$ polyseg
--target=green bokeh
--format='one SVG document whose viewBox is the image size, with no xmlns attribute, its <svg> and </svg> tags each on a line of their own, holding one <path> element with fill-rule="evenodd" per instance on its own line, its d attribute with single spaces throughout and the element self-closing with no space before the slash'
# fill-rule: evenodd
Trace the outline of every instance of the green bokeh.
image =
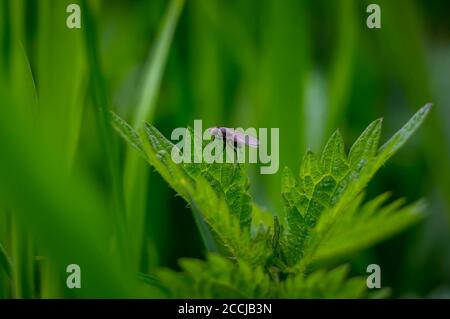
<svg viewBox="0 0 450 319">
<path fill-rule="evenodd" d="M 166 266 L 177 269 L 180 257 L 205 258 L 205 251 L 191 212 L 158 175 L 133 153 L 112 129 L 107 118 L 111 109 L 138 127 L 145 118 L 168 137 L 175 127 L 193 126 L 193 119 L 202 119 L 205 126 L 280 127 L 280 169 L 286 165 L 296 170 L 306 149 L 319 150 L 333 131 L 339 128 L 348 146 L 374 118 L 384 117 L 384 140 L 393 133 L 422 105 L 433 101 L 434 107 L 426 123 L 409 144 L 382 169 L 368 188 L 369 199 L 389 189 L 396 197 L 406 197 L 409 203 L 425 196 L 428 203 L 427 218 L 413 228 L 371 249 L 335 262 L 350 262 L 354 274 L 364 274 L 367 263 L 379 263 L 383 270 L 383 285 L 392 287 L 393 297 L 450 297 L 450 93 L 448 79 L 450 72 L 450 27 L 446 13 L 450 12 L 450 2 L 417 0 L 380 1 L 382 29 L 368 29 L 366 8 L 371 1 L 248 0 L 244 1 L 174 0 L 95 1 L 63 0 L 0 0 L 0 249 L 0 298 L 81 297 L 158 297 L 158 291 L 138 282 L 137 272 L 149 273 L 157 267 Z M 281 170 L 275 175 L 259 175 L 256 167 L 249 166 L 253 199 L 261 206 L 282 215 L 280 192 Z M 65 288 L 66 265 L 77 262 L 82 268 L 85 287 L 76 291 Z M 68 29 L 66 8 L 69 3 L 80 3 L 82 11 L 82 29 Z"/>
</svg>

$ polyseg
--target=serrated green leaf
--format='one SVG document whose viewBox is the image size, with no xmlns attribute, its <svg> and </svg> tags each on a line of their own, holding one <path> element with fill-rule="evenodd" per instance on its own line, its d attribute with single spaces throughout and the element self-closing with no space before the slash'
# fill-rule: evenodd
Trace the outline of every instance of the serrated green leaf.
<svg viewBox="0 0 450 319">
<path fill-rule="evenodd" d="M 144 130 L 138 135 L 123 122 L 117 121 L 122 135 L 144 152 L 147 160 L 190 205 L 195 215 L 206 222 L 208 230 L 212 231 L 214 240 L 226 247 L 235 262 L 216 255 L 209 255 L 207 262 L 196 260 L 181 260 L 182 273 L 163 270 L 158 278 L 170 288 L 171 296 L 204 298 L 217 297 L 262 297 L 353 298 L 365 296 L 365 280 L 361 278 L 346 279 L 347 268 L 341 267 L 328 272 L 321 270 L 306 275 L 304 271 L 312 262 L 346 254 L 368 247 L 402 230 L 420 219 L 423 206 L 420 202 L 403 207 L 403 200 L 398 200 L 383 206 L 389 196 L 384 194 L 362 205 L 363 197 L 362 191 L 381 164 L 397 150 L 420 124 L 428 111 L 425 107 L 420 111 L 387 143 L 377 152 L 381 129 L 381 120 L 372 122 L 352 146 L 348 159 L 345 154 L 343 142 L 338 130 L 331 136 L 322 153 L 319 161 L 310 150 L 306 153 L 297 178 L 288 168 L 284 169 L 282 179 L 282 196 L 286 211 L 285 231 L 277 219 L 261 218 L 248 193 L 249 180 L 239 165 L 225 163 L 203 164 L 175 164 L 170 156 L 173 145 L 153 126 L 146 124 Z M 252 208 L 256 215 L 253 219 Z"/>
<path fill-rule="evenodd" d="M 420 126 L 423 122 L 431 108 L 433 104 L 428 103 L 416 112 L 412 118 L 397 132 L 384 144 L 380 148 L 377 155 L 377 166 L 381 166 L 402 147 L 411 136 Z"/>
<path fill-rule="evenodd" d="M 323 173 L 332 175 L 339 179 L 343 177 L 348 171 L 348 166 L 347 159 L 345 153 L 344 146 L 344 142 L 341 135 L 338 130 L 330 137 L 327 143 L 322 154 L 321 162 Z"/>
<path fill-rule="evenodd" d="M 143 149 L 142 143 L 136 131 L 125 121 L 119 116 L 115 113 L 111 111 L 111 120 L 113 126 L 120 135 L 124 138 L 126 142 L 130 145 L 142 156 L 145 158 L 147 158 Z"/>
<path fill-rule="evenodd" d="M 334 254 L 338 255 L 348 251 L 361 249 L 369 246 L 405 228 L 420 219 L 417 214 L 410 214 L 421 209 L 421 205 L 414 205 L 403 208 L 396 206 L 391 210 L 395 213 L 387 214 L 387 207 L 382 208 L 369 201 L 373 209 L 364 208 L 373 215 L 353 214 L 357 209 L 360 199 L 359 195 L 379 168 L 412 134 L 422 122 L 428 111 L 430 106 L 427 105 L 414 115 L 400 131 L 378 151 L 378 145 L 381 132 L 381 119 L 375 121 L 370 124 L 353 145 L 349 153 L 348 162 L 345 155 L 343 143 L 338 131 L 332 135 L 322 153 L 320 166 L 311 150 L 307 152 L 300 170 L 300 177 L 298 182 L 288 168 L 283 171 L 282 197 L 287 210 L 286 218 L 288 229 L 283 246 L 283 254 L 286 259 L 288 271 L 298 271 L 304 268 L 312 259 Z M 350 221 L 346 227 L 355 231 L 353 235 L 338 240 L 330 234 L 334 228 L 339 229 L 337 225 L 346 220 Z M 334 238 L 335 246 L 327 249 L 327 238 Z M 357 241 L 353 240 L 360 237 L 365 239 Z"/>
<path fill-rule="evenodd" d="M 287 212 L 287 222 L 289 229 L 289 233 L 287 237 L 286 245 L 284 253 L 288 265 L 294 265 L 303 255 L 305 241 L 310 229 L 307 224 L 304 218 L 295 206 L 290 208 Z"/>
<path fill-rule="evenodd" d="M 399 200 L 383 207 L 382 206 L 388 198 L 387 194 L 383 194 L 368 202 L 361 206 L 359 205 L 362 199 L 357 200 L 356 205 L 352 207 L 349 207 L 349 211 L 338 220 L 336 222 L 333 229 L 323 241 L 316 252 L 315 257 L 316 260 L 325 259 L 356 252 L 387 238 L 422 219 L 424 207 L 423 202 L 418 202 L 401 208 L 403 201 Z"/>
<path fill-rule="evenodd" d="M 172 188 L 190 204 L 196 221 L 206 245 L 212 251 L 218 251 L 217 244 L 224 247 L 233 257 L 251 261 L 256 261 L 268 254 L 262 250 L 269 242 L 265 239 L 252 239 L 252 233 L 250 229 L 252 221 L 252 211 L 251 198 L 248 192 L 249 185 L 248 178 L 243 172 L 240 166 L 232 163 L 214 164 L 199 163 L 198 167 L 194 168 L 195 164 L 177 164 L 172 160 L 171 155 L 174 145 L 167 139 L 153 126 L 147 123 L 138 133 L 119 117 L 115 115 L 114 123 L 121 135 L 138 150 L 143 152 L 146 160 L 156 169 Z M 191 138 L 197 138 L 192 133 Z"/>
<path fill-rule="evenodd" d="M 323 174 L 319 163 L 315 155 L 312 151 L 308 150 L 305 155 L 300 171 L 300 180 L 306 180 L 304 183 L 305 192 L 312 191 L 312 185 L 319 179 L 320 179 Z"/>
<path fill-rule="evenodd" d="M 349 155 L 349 160 L 350 166 L 354 169 L 358 171 L 369 161 L 374 157 L 377 151 L 380 137 L 381 133 L 382 123 L 382 119 L 378 119 L 370 124 L 351 147 Z"/>
<path fill-rule="evenodd" d="M 234 264 L 222 257 L 210 254 L 206 261 L 190 259 L 184 259 L 180 261 L 182 272 L 176 272 L 165 269 L 158 271 L 157 278 L 170 289 L 172 297 L 179 298 L 307 298 L 360 298 L 366 295 L 366 286 L 364 278 L 355 278 L 347 279 L 349 269 L 346 265 L 338 267 L 327 272 L 322 270 L 314 272 L 308 275 L 301 274 L 290 277 L 286 280 L 275 285 L 261 267 L 252 268 L 247 263 Z"/>
<path fill-rule="evenodd" d="M 309 199 L 306 195 L 301 193 L 303 192 L 299 188 L 298 183 L 290 169 L 287 167 L 283 170 L 282 181 L 282 198 L 286 207 L 290 208 L 294 206 L 297 207 L 298 211 L 303 215 L 306 213 L 307 207 L 309 203 Z"/>
<path fill-rule="evenodd" d="M 347 265 L 343 265 L 328 272 L 321 270 L 312 273 L 307 276 L 300 274 L 290 277 L 281 285 L 279 298 L 362 298 L 365 294 L 366 286 L 364 278 L 356 278 L 346 279 L 349 270 Z"/>
<path fill-rule="evenodd" d="M 236 264 L 220 256 L 213 254 L 209 254 L 206 261 L 185 258 L 180 260 L 180 265 L 184 272 L 176 272 L 165 269 L 158 271 L 157 276 L 166 286 L 171 288 L 173 296 L 177 298 L 269 298 L 274 294 L 271 291 L 270 279 L 261 267 L 252 268 L 249 264 L 243 262 Z"/>
</svg>

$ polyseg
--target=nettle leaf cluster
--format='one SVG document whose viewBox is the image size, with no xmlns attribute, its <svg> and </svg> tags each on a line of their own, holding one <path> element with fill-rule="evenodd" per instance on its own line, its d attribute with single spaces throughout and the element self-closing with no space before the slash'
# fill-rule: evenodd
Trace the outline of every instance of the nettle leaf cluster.
<svg viewBox="0 0 450 319">
<path fill-rule="evenodd" d="M 331 136 L 320 156 L 308 151 L 303 158 L 299 173 L 295 174 L 288 167 L 283 170 L 281 195 L 285 210 L 284 219 L 263 211 L 253 203 L 249 190 L 249 181 L 241 165 L 229 163 L 175 164 L 171 158 L 173 144 L 153 126 L 146 123 L 141 130 L 136 131 L 117 115 L 112 113 L 113 124 L 118 131 L 190 206 L 209 252 L 206 261 L 191 259 L 180 259 L 181 272 L 163 269 L 150 276 L 141 274 L 142 278 L 153 278 L 169 297 L 208 298 L 212 297 L 289 298 L 354 298 L 367 296 L 365 278 L 347 278 L 348 268 L 343 266 L 330 270 L 311 270 L 313 265 L 326 260 L 364 249 L 402 230 L 421 219 L 424 206 L 420 201 L 405 206 L 403 200 L 395 200 L 386 205 L 389 194 L 383 194 L 364 203 L 364 189 L 376 172 L 411 136 L 424 120 L 432 105 L 428 104 L 419 110 L 408 122 L 383 145 L 379 145 L 382 123 L 381 119 L 372 122 L 359 137 L 346 155 L 343 139 L 338 130 Z"/>
</svg>

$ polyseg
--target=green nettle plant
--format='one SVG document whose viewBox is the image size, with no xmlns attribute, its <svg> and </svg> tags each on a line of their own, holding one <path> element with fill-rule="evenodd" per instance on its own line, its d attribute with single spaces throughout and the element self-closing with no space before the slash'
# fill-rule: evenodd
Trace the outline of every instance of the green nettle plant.
<svg viewBox="0 0 450 319">
<path fill-rule="evenodd" d="M 209 252 L 206 261 L 194 259 L 180 259 L 181 273 L 163 268 L 152 275 L 140 274 L 141 279 L 151 284 L 159 286 L 168 297 L 213 298 L 241 297 L 260 298 L 356 298 L 372 296 L 367 290 L 365 277 L 347 278 L 349 268 L 344 265 L 331 270 L 322 269 L 323 261 L 367 248 L 408 227 L 422 218 L 424 206 L 421 201 L 405 206 L 403 200 L 396 200 L 386 205 L 389 195 L 383 194 L 364 203 L 364 189 L 379 168 L 405 143 L 424 120 L 432 105 L 426 104 L 396 134 L 380 147 L 379 143 L 382 125 L 381 119 L 372 122 L 359 137 L 346 155 L 342 137 L 338 130 L 331 136 L 319 157 L 309 150 L 305 155 L 298 174 L 294 174 L 288 167 L 282 172 L 282 186 L 281 195 L 285 209 L 284 220 L 260 209 L 253 203 L 249 191 L 249 181 L 240 165 L 228 163 L 175 164 L 171 158 L 172 143 L 153 126 L 148 124 L 136 131 L 116 114 L 112 114 L 113 124 L 118 131 L 190 206 Z"/>
</svg>

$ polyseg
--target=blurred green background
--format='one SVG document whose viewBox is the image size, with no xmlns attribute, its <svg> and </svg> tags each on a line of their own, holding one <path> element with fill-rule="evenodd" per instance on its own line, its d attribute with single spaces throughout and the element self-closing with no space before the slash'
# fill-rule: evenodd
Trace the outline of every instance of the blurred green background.
<svg viewBox="0 0 450 319">
<path fill-rule="evenodd" d="M 307 147 L 318 152 L 332 132 L 339 127 L 348 146 L 373 119 L 384 116 L 384 139 L 390 136 L 422 105 L 433 101 L 434 107 L 424 126 L 410 143 L 383 168 L 367 190 L 370 198 L 387 190 L 411 202 L 424 196 L 428 203 L 427 218 L 413 228 L 367 251 L 345 257 L 355 274 L 364 274 L 368 263 L 378 263 L 382 269 L 382 285 L 392 287 L 392 297 L 450 297 L 450 86 L 450 31 L 448 19 L 450 3 L 444 0 L 418 0 L 376 1 L 381 7 L 381 29 L 368 29 L 366 7 L 373 1 L 241 0 L 136 0 L 130 1 L 0 0 L 0 298 L 95 297 L 150 297 L 158 295 L 150 287 L 139 284 L 135 274 L 139 271 L 147 274 L 160 265 L 177 269 L 180 256 L 204 258 L 205 250 L 190 211 L 159 176 L 122 141 L 108 123 L 109 110 L 113 110 L 137 127 L 145 120 L 151 122 L 168 137 L 174 128 L 193 125 L 193 119 L 203 119 L 204 126 L 253 127 L 280 127 L 280 169 L 286 165 L 296 170 Z M 252 195 L 259 205 L 281 215 L 280 174 L 260 176 L 256 167 L 249 167 Z M 79 290 L 68 290 L 65 285 L 65 267 L 73 262 L 81 265 L 84 287 Z M 66 6 L 71 3 L 80 3 L 82 12 L 81 29 L 68 29 Z"/>
</svg>

